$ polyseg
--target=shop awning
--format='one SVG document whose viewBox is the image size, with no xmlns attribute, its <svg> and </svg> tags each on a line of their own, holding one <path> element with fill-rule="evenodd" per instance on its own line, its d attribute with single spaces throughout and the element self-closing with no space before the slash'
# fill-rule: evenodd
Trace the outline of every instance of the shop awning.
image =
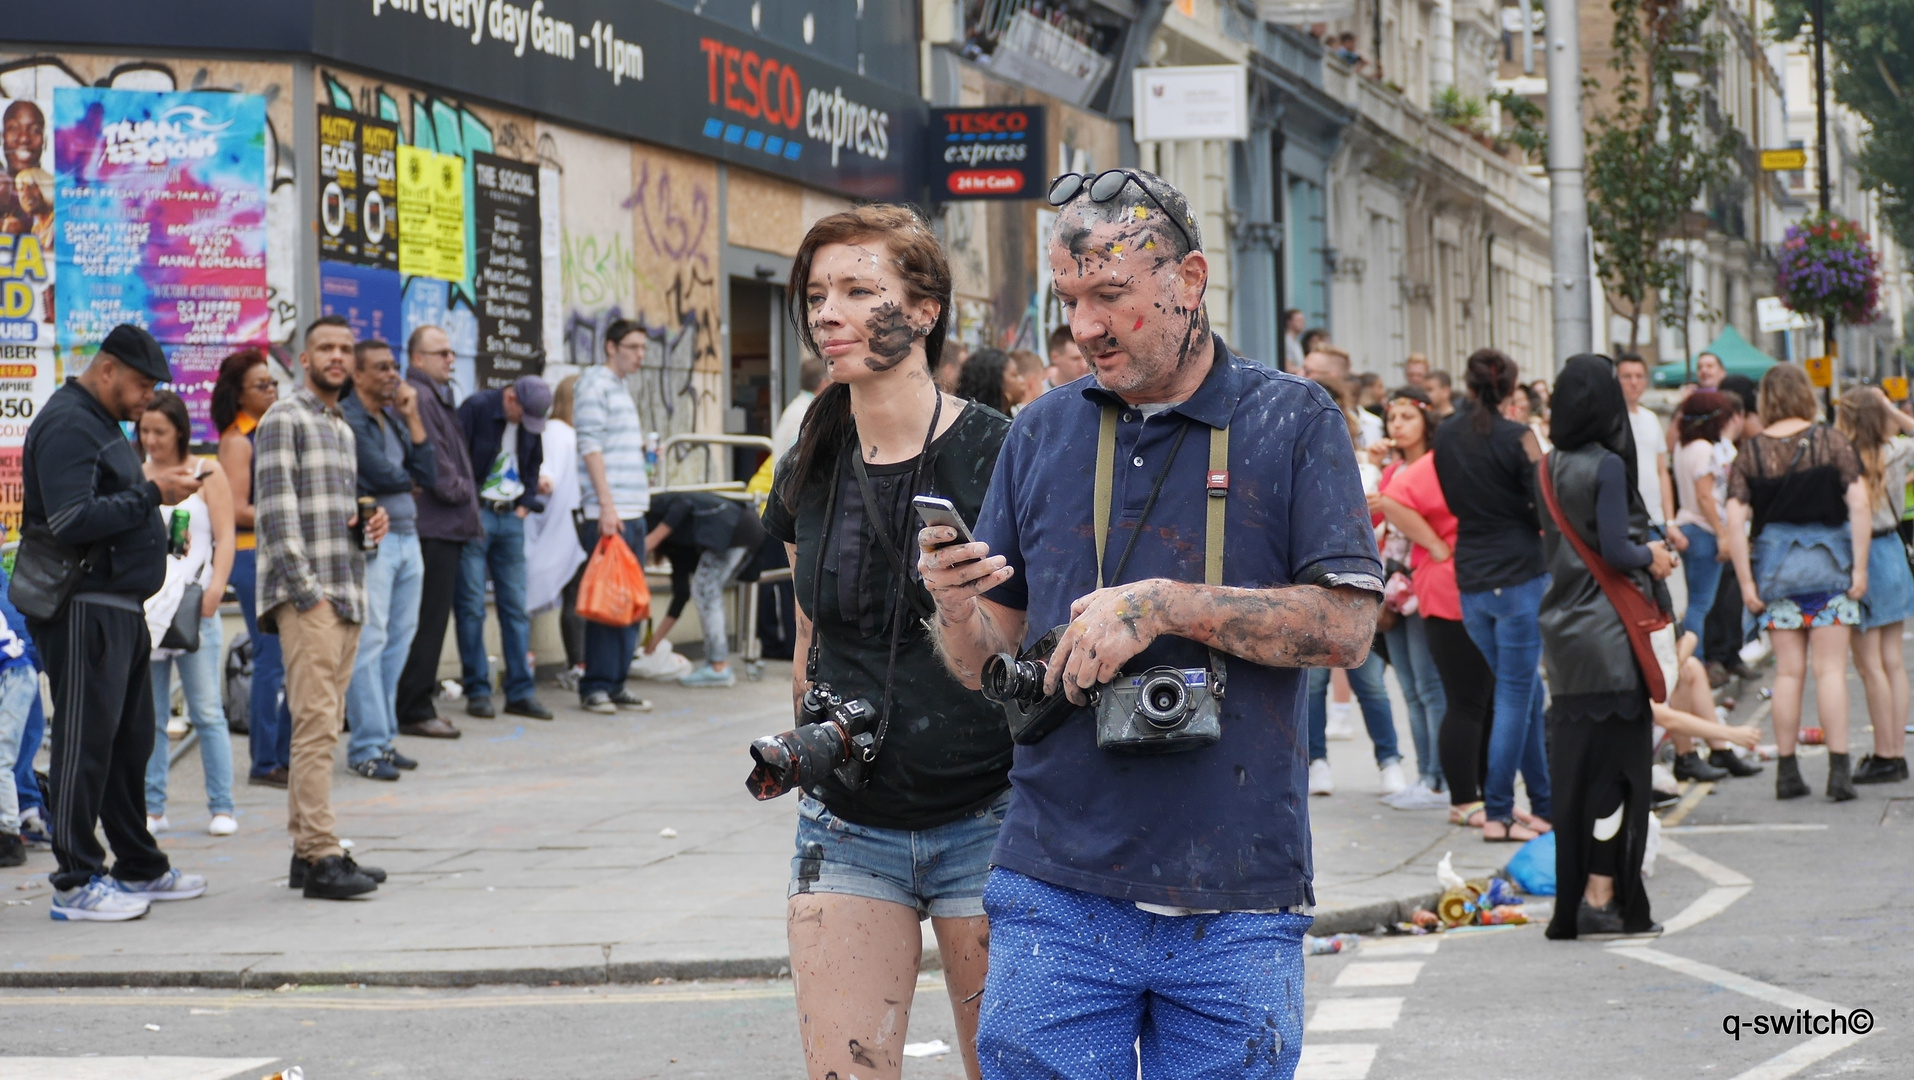
<svg viewBox="0 0 1914 1080">
<path fill-rule="evenodd" d="M 1703 351 L 1718 355 L 1728 373 L 1743 375 L 1758 382 L 1768 369 L 1778 363 L 1747 341 L 1731 324 L 1725 328 Z M 1653 372 L 1652 384 L 1659 388 L 1677 388 L 1691 377 L 1692 367 L 1682 360 L 1658 365 Z"/>
</svg>

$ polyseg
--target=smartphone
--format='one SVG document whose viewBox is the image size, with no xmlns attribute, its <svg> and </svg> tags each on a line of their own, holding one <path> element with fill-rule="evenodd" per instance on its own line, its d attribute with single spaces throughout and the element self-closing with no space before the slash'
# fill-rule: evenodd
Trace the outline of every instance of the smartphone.
<svg viewBox="0 0 1914 1080">
<path fill-rule="evenodd" d="M 973 542 L 971 533 L 951 502 L 944 498 L 927 495 L 918 495 L 913 498 L 913 505 L 925 526 L 949 526 L 957 532 L 957 539 L 953 543 L 967 544 Z"/>
</svg>

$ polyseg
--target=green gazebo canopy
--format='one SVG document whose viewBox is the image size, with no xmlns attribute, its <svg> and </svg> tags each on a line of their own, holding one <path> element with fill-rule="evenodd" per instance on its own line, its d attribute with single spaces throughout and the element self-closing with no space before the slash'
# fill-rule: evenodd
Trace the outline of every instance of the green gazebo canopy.
<svg viewBox="0 0 1914 1080">
<path fill-rule="evenodd" d="M 1741 374 L 1758 382 L 1768 369 L 1779 362 L 1765 354 L 1745 339 L 1733 326 L 1729 324 L 1703 351 L 1712 353 L 1720 357 L 1726 370 L 1732 374 Z M 1658 365 L 1652 373 L 1652 385 L 1661 388 L 1677 388 L 1691 377 L 1692 367 L 1682 360 Z"/>
</svg>

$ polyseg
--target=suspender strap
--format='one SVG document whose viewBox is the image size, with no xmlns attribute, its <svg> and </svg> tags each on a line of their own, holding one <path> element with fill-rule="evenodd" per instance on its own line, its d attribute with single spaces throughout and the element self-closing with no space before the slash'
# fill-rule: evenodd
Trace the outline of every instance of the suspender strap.
<svg viewBox="0 0 1914 1080">
<path fill-rule="evenodd" d="M 1117 409 L 1106 405 L 1102 410 L 1094 489 L 1095 548 L 1097 572 L 1097 589 L 1104 588 L 1103 578 L 1113 494 L 1115 439 L 1118 423 Z"/>
</svg>

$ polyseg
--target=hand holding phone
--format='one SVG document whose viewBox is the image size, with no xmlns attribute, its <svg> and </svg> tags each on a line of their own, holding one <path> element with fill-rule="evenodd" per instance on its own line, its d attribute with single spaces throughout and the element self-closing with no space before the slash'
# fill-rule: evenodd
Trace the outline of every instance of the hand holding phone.
<svg viewBox="0 0 1914 1080">
<path fill-rule="evenodd" d="M 966 525 L 950 501 L 940 497 L 925 495 L 918 495 L 913 498 L 913 505 L 925 527 L 946 526 L 955 530 L 957 538 L 949 543 L 964 544 L 972 543 L 973 539 Z"/>
</svg>

